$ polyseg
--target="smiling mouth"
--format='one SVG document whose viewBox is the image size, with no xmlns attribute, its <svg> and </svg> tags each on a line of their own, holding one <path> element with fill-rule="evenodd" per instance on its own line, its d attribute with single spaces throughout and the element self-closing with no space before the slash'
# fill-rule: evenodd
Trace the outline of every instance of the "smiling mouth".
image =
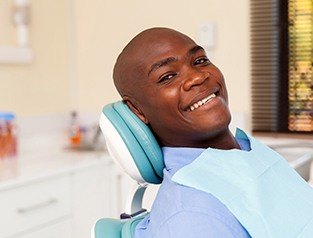
<svg viewBox="0 0 313 238">
<path fill-rule="evenodd" d="M 202 99 L 190 106 L 187 110 L 188 111 L 193 111 L 210 102 L 211 100 L 217 96 L 217 93 L 213 93 L 207 97 Z"/>
</svg>

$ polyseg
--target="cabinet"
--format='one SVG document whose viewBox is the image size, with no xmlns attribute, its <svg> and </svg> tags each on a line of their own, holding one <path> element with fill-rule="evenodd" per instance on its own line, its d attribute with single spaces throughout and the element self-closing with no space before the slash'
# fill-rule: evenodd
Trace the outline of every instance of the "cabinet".
<svg viewBox="0 0 313 238">
<path fill-rule="evenodd" d="M 72 181 L 73 185 L 72 187 L 73 197 L 72 201 L 73 215 L 73 233 L 72 237 L 79 238 L 83 238 L 90 237 L 91 228 L 99 218 L 103 217 L 107 217 L 112 214 L 110 206 L 110 198 L 112 195 L 109 187 L 111 180 L 109 175 L 112 164 L 108 164 L 105 166 L 98 166 L 88 169 L 81 171 L 78 173 L 73 174 Z"/>
<path fill-rule="evenodd" d="M 56 238 L 81 238 L 90 237 L 91 228 L 96 221 L 102 217 L 108 217 L 112 214 L 109 202 L 112 200 L 110 189 L 110 170 L 113 165 L 108 155 L 95 156 L 91 153 L 82 155 L 78 153 L 66 153 L 58 155 L 54 158 L 44 159 L 39 159 L 27 161 L 20 160 L 9 162 L 0 161 L 0 174 L 10 174 L 6 178 L 0 176 L 0 238 L 35 238 L 39 237 Z"/>
<path fill-rule="evenodd" d="M 26 231 L 39 227 L 69 216 L 71 212 L 70 205 L 70 176 L 63 176 L 54 179 L 50 179 L 30 184 L 13 189 L 9 189 L 1 193 L 0 200 L 0 208 L 1 212 L 0 217 L 0 224 L 2 224 L 0 230 L 0 237 L 9 237 L 18 234 L 22 234 Z"/>
<path fill-rule="evenodd" d="M 66 238 L 72 237 L 71 234 L 72 228 L 72 224 L 70 219 L 65 219 L 67 220 L 56 222 L 58 223 L 51 224 L 51 225 L 36 229 L 35 231 L 30 232 L 25 235 L 19 236 L 19 238 Z"/>
</svg>

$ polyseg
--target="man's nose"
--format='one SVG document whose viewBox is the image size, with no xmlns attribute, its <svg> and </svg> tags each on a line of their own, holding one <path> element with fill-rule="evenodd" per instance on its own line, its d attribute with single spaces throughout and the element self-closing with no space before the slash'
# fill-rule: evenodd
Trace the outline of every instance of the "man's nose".
<svg viewBox="0 0 313 238">
<path fill-rule="evenodd" d="M 210 77 L 210 73 L 206 71 L 204 72 L 200 71 L 195 69 L 187 75 L 183 85 L 183 89 L 186 91 L 190 90 L 192 87 L 201 85 L 202 83 Z"/>
</svg>

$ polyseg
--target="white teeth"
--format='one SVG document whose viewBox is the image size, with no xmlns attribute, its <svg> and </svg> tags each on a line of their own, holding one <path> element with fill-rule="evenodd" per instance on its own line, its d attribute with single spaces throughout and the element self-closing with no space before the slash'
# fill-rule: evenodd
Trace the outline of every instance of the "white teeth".
<svg viewBox="0 0 313 238">
<path fill-rule="evenodd" d="M 216 98 L 216 94 L 214 93 L 205 98 L 195 103 L 191 106 L 189 108 L 190 111 L 192 111 L 198 108 L 212 100 L 215 96 Z"/>
</svg>

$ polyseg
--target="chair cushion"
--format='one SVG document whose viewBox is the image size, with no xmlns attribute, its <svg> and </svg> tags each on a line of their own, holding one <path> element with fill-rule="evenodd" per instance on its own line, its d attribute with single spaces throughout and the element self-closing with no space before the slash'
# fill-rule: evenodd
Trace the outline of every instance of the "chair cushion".
<svg viewBox="0 0 313 238">
<path fill-rule="evenodd" d="M 164 164 L 162 151 L 151 131 L 148 126 L 143 123 L 135 114 L 131 112 L 127 105 L 122 102 L 115 102 L 117 103 L 107 105 L 103 109 L 102 119 L 100 121 L 100 126 L 104 135 L 105 135 L 108 148 L 111 155 L 120 166 L 134 179 L 142 183 L 141 178 L 143 178 L 144 182 L 158 184 L 162 182 Z M 129 160 L 133 163 L 135 163 L 136 169 L 132 169 L 129 165 L 131 164 Z M 113 131 L 117 131 L 114 135 L 118 135 L 119 139 L 112 135 Z M 130 156 L 125 156 L 125 154 L 130 154 Z M 122 150 L 124 147 L 127 151 Z M 118 141 L 122 142 L 119 145 Z M 136 170 L 140 175 L 138 176 Z"/>
<path fill-rule="evenodd" d="M 154 170 L 158 177 L 163 178 L 163 171 L 164 167 L 163 154 L 161 149 L 157 141 L 149 127 L 144 123 L 130 110 L 126 104 L 121 101 L 114 103 L 114 108 L 119 114 L 123 119 L 137 140 L 141 147 L 144 151 Z"/>
<path fill-rule="evenodd" d="M 106 218 L 98 220 L 94 228 L 94 238 L 132 238 L 134 234 L 136 226 L 146 215 L 145 213 L 144 215 L 140 215 L 136 217 L 134 217 L 130 219 L 121 220 L 117 219 L 112 219 Z"/>
<path fill-rule="evenodd" d="M 126 221 L 127 220 L 121 220 L 115 219 L 105 218 L 97 221 L 94 227 L 94 237 L 97 238 L 121 238 L 121 234 L 122 228 Z"/>
</svg>

